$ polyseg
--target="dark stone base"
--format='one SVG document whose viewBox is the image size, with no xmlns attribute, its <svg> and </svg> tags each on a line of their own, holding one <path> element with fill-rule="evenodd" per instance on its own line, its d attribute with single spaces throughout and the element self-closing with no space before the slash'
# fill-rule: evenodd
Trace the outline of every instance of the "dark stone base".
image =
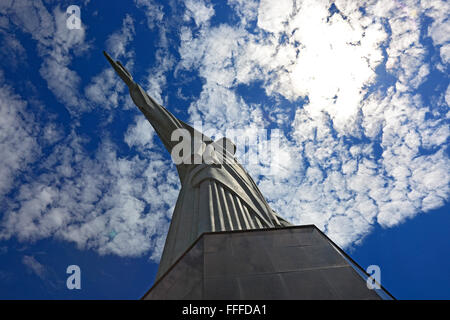
<svg viewBox="0 0 450 320">
<path fill-rule="evenodd" d="M 250 299 L 393 299 L 384 289 L 374 290 L 368 289 L 366 284 L 367 274 L 314 225 L 267 229 L 211 233 L 204 233 L 154 285 L 144 296 L 143 299 L 218 299 L 225 300 Z"/>
</svg>

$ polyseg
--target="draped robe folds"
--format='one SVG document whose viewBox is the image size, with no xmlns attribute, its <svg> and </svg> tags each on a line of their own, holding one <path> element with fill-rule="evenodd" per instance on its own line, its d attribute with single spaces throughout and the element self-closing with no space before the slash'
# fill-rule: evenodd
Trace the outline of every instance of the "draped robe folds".
<svg viewBox="0 0 450 320">
<path fill-rule="evenodd" d="M 179 141 L 171 141 L 172 132 L 177 129 L 187 129 L 193 138 L 195 133 L 208 143 L 213 143 L 216 151 L 220 153 L 224 160 L 219 164 L 190 164 L 182 163 L 176 166 L 181 183 L 181 189 L 176 203 L 156 278 L 157 281 L 196 239 L 204 232 L 209 232 L 281 227 L 291 225 L 272 210 L 251 177 L 236 160 L 232 154 L 176 117 L 146 94 L 139 85 L 137 88 L 144 97 L 145 102 L 135 103 L 151 124 L 162 141 L 169 153 Z"/>
</svg>

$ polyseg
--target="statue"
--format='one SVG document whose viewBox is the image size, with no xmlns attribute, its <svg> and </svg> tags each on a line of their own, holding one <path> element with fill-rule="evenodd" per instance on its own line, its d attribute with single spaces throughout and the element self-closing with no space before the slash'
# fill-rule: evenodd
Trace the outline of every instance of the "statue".
<svg viewBox="0 0 450 320">
<path fill-rule="evenodd" d="M 193 136 L 201 137 L 200 148 L 193 146 L 191 155 L 183 155 L 184 159 L 190 160 L 204 157 L 207 152 L 211 161 L 183 161 L 176 164 L 181 184 L 181 189 L 176 203 L 156 278 L 157 281 L 203 232 L 211 232 L 284 227 L 292 225 L 273 211 L 250 176 L 234 157 L 236 149 L 229 139 L 224 138 L 214 141 L 184 122 L 178 119 L 146 93 L 133 79 L 127 69 L 118 61 L 114 61 L 105 51 L 104 54 L 116 72 L 128 87 L 132 100 L 151 124 L 170 154 L 179 142 L 171 139 L 172 133 L 178 129 L 184 129 Z"/>
</svg>

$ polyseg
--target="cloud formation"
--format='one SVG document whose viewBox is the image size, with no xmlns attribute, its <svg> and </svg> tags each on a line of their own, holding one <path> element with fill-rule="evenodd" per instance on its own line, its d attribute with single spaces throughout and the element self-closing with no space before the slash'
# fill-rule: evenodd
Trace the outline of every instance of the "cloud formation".
<svg viewBox="0 0 450 320">
<path fill-rule="evenodd" d="M 18 204 L 10 208 L 4 215 L 0 237 L 6 240 L 14 235 L 21 241 L 35 241 L 43 238 L 52 237 L 76 243 L 80 249 L 95 249 L 101 254 L 116 254 L 120 256 L 139 256 L 151 250 L 156 260 L 161 252 L 178 187 L 178 181 L 169 161 L 163 159 L 159 152 L 146 150 L 147 155 L 144 159 L 138 156 L 127 158 L 117 156 L 114 145 L 106 142 L 100 147 L 95 158 L 91 159 L 80 144 L 80 140 L 74 136 L 70 136 L 56 146 L 53 153 L 47 158 L 41 169 L 47 172 L 34 178 L 32 182 L 22 185 L 17 196 Z"/>
<path fill-rule="evenodd" d="M 191 19 L 193 19 L 198 27 L 208 23 L 208 22 L 214 14 L 214 10 L 212 5 L 206 3 L 202 0 L 186 0 L 185 3 L 186 9 L 185 13 L 184 20 L 188 21 Z"/>
<path fill-rule="evenodd" d="M 53 93 L 59 101 L 63 103 L 71 114 L 75 115 L 88 109 L 87 103 L 84 100 L 78 93 L 78 89 L 80 82 L 80 76 L 73 70 L 69 68 L 73 54 L 79 55 L 88 49 L 89 45 L 85 41 L 85 29 L 83 25 L 78 30 L 69 30 L 66 26 L 66 13 L 61 10 L 59 6 L 54 7 L 53 12 L 49 12 L 44 4 L 39 0 L 35 1 L 17 1 L 3 2 L 0 6 L 0 12 L 4 17 L 8 17 L 7 27 L 10 28 L 14 25 L 25 33 L 30 35 L 36 43 L 38 53 L 42 60 L 40 71 L 41 76 L 46 80 L 48 87 Z"/>
<path fill-rule="evenodd" d="M 135 0 L 136 6 L 143 11 L 147 27 L 160 36 L 154 52 L 156 65 L 145 66 L 144 88 L 160 103 L 170 103 L 166 89 L 171 87 L 169 76 L 182 83 L 184 72 L 196 73 L 201 80 L 200 93 L 189 101 L 189 123 L 201 123 L 203 130 L 217 138 L 234 128 L 240 137 L 249 137 L 248 148 L 242 148 L 246 141 L 237 141 L 238 155 L 276 211 L 295 224 L 315 224 L 341 246 L 347 247 L 360 242 L 374 226 L 393 227 L 416 215 L 442 206 L 449 198 L 449 160 L 447 154 L 450 86 L 436 93 L 421 90 L 431 73 L 447 71 L 449 62 L 448 3 L 444 1 L 367 1 L 363 9 L 355 1 L 276 1 L 229 1 L 235 24 L 215 23 L 216 9 L 209 1 L 187 0 L 178 17 L 166 17 L 162 5 L 146 0 Z M 15 237 L 20 241 L 29 242 L 50 237 L 76 243 L 79 248 L 123 256 L 149 255 L 154 261 L 159 259 L 179 187 L 176 171 L 144 116 L 132 117 L 119 140 L 99 129 L 98 148 L 90 152 L 78 126 L 71 126 L 65 137 L 56 123 L 38 124 L 26 111 L 27 103 L 9 87 L 3 84 L 0 88 L 0 143 L 7 156 L 0 158 L 0 195 L 15 190 L 14 197 L 5 202 L 0 227 L 0 240 Z M 18 1 L 0 4 L 0 11 L 9 17 L 8 21 L 0 20 L 0 30 L 4 35 L 14 25 L 35 40 L 42 63 L 39 71 L 49 89 L 70 112 L 72 120 L 100 107 L 119 110 L 133 107 L 123 84 L 109 67 L 83 82 L 89 84 L 80 91 L 81 75 L 70 69 L 73 57 L 90 49 L 85 29 L 69 37 L 63 25 L 64 13 L 57 7 L 50 11 L 40 2 Z M 132 71 L 136 52 L 130 49 L 136 40 L 137 21 L 125 14 L 121 28 L 109 36 L 105 44 L 113 56 L 123 60 Z M 281 130 L 276 171 L 269 170 L 274 158 L 266 153 L 260 138 L 261 129 Z M 16 61 L 26 60 L 23 46 L 14 37 L 4 37 Z M 256 88 L 261 98 L 248 97 L 243 89 Z M 426 17 L 433 19 L 427 30 L 422 30 L 420 20 Z M 438 53 L 433 57 L 423 38 L 430 41 Z M 36 163 L 43 145 L 51 150 Z M 18 183 L 17 176 L 27 170 L 29 178 Z M 262 148 L 258 162 L 247 162 Z M 179 24 L 166 24 L 166 19 L 176 18 Z M 173 33 L 179 36 L 179 42 L 167 39 Z M 113 115 L 106 121 L 113 124 Z"/>
<path fill-rule="evenodd" d="M 30 163 L 34 162 L 39 155 L 41 150 L 36 137 L 39 131 L 38 127 L 34 119 L 26 110 L 27 104 L 23 99 L 13 92 L 12 88 L 5 84 L 0 85 L 0 147 L 2 151 L 2 155 L 0 158 L 0 199 L 13 188 L 16 183 L 15 179 L 21 172 L 25 171 Z M 3 79 L 2 75 L 0 75 L 0 79 Z"/>
<path fill-rule="evenodd" d="M 2 165 L 0 189 L 0 197 L 16 187 L 14 196 L 3 203 L 0 227 L 0 240 L 14 237 L 23 242 L 34 242 L 40 239 L 51 237 L 75 243 L 81 249 L 91 249 L 103 254 L 115 254 L 121 256 L 139 256 L 150 251 L 149 257 L 156 261 L 161 254 L 172 210 L 179 188 L 174 167 L 153 142 L 154 132 L 150 125 L 138 116 L 125 133 L 122 141 L 129 145 L 128 156 L 118 155 L 118 146 L 108 138 L 109 134 L 101 132 L 99 149 L 93 154 L 86 149 L 85 142 L 78 124 L 68 127 L 69 134 L 63 136 L 58 125 L 50 121 L 44 125 L 34 121 L 26 102 L 5 85 L 0 88 L 1 101 L 0 110 L 3 119 L 0 123 L 1 144 L 7 155 L 0 160 Z M 73 47 L 83 43 L 83 37 L 63 38 L 67 35 L 54 20 L 61 20 L 63 15 L 57 6 L 53 11 L 53 15 L 40 3 L 23 2 L 23 6 L 3 8 L 13 17 L 23 11 L 36 23 L 31 25 L 25 18 L 19 21 L 14 20 L 23 31 L 31 33 L 36 39 L 43 58 L 40 74 L 47 82 L 51 91 L 58 97 L 58 92 L 64 93 L 61 102 L 68 107 L 80 107 L 80 103 L 109 109 L 129 107 L 130 102 L 124 90 L 124 86 L 107 64 L 101 73 L 93 77 L 85 89 L 86 98 L 79 93 L 78 82 L 79 76 L 67 69 Z M 134 20 L 126 15 L 121 29 L 111 34 L 106 42 L 108 50 L 117 58 L 128 58 L 128 68 L 133 66 L 134 51 L 127 49 L 134 36 Z M 41 146 L 36 138 L 39 133 L 42 146 L 49 148 L 39 162 L 35 162 Z M 16 176 L 25 171 L 29 177 L 15 184 Z M 76 118 L 89 109 L 71 112 L 71 117 Z M 37 265 L 28 257 L 23 262 L 32 267 Z M 41 34 L 40 27 L 46 23 L 49 27 L 45 34 Z"/>
<path fill-rule="evenodd" d="M 234 0 L 232 4 L 241 20 L 239 26 L 221 25 L 203 28 L 198 34 L 186 26 L 181 29 L 180 66 L 186 69 L 196 68 L 205 81 L 199 99 L 190 105 L 191 121 L 203 121 L 222 130 L 272 121 L 264 105 L 252 105 L 245 102 L 246 97 L 238 94 L 237 86 L 261 83 L 268 97 L 275 99 L 282 97 L 297 106 L 281 149 L 289 163 L 283 176 L 264 176 L 262 169 L 257 166 L 247 166 L 275 209 L 286 218 L 297 224 L 314 223 L 340 245 L 345 247 L 361 240 L 377 224 L 386 227 L 392 227 L 421 212 L 441 207 L 449 197 L 449 160 L 445 150 L 449 135 L 447 105 L 438 111 L 426 102 L 416 90 L 426 80 L 432 66 L 426 60 L 427 51 L 420 41 L 420 25 L 418 17 L 422 14 L 432 17 L 434 21 L 427 33 L 436 45 L 449 42 L 446 36 L 448 4 L 442 1 L 426 2 L 419 7 L 413 1 L 401 6 L 392 1 L 369 1 L 362 10 L 355 1 L 335 1 L 333 7 L 329 1 L 263 1 L 259 2 L 257 20 L 258 32 L 247 32 L 248 19 L 241 13 L 248 11 L 247 4 Z M 391 75 L 394 81 L 386 87 L 382 87 L 379 75 L 382 71 Z M 275 115 L 290 111 L 274 105 Z M 448 63 L 441 53 L 441 64 Z"/>
</svg>

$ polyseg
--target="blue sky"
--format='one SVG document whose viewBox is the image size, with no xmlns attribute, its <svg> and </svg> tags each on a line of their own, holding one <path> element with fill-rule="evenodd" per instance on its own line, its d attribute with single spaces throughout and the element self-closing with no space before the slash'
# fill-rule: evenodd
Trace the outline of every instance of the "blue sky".
<svg viewBox="0 0 450 320">
<path fill-rule="evenodd" d="M 0 299 L 36 298 L 53 299 L 135 299 L 141 297 L 153 282 L 179 188 L 175 166 L 152 129 L 133 104 L 126 89 L 102 55 L 104 49 L 125 65 L 145 90 L 178 117 L 217 137 L 238 132 L 248 142 L 238 142 L 238 158 L 251 174 L 274 209 L 293 224 L 315 224 L 362 266 L 380 265 L 382 284 L 398 299 L 446 299 L 450 298 L 449 171 L 449 87 L 450 39 L 449 4 L 445 1 L 305 1 L 195 0 L 159 2 L 151 0 L 119 1 L 23 1 L 2 1 L 0 5 L 0 126 Z M 66 267 L 75 264 L 81 267 L 81 290 L 66 289 Z M 81 8 L 81 29 L 67 29 L 65 8 L 73 4 Z M 273 131 L 281 133 L 276 149 L 264 150 L 265 137 L 274 141 Z"/>
</svg>

